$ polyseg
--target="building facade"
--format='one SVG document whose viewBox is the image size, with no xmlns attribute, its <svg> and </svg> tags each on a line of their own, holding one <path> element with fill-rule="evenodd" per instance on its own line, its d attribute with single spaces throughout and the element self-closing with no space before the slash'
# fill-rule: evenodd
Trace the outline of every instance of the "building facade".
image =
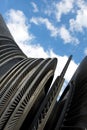
<svg viewBox="0 0 87 130">
<path fill-rule="evenodd" d="M 57 98 L 62 87 L 64 82 L 64 76 L 71 60 L 72 56 L 70 56 L 62 72 L 56 79 L 52 85 L 51 85 L 57 63 L 57 59 L 55 58 L 49 58 L 45 59 L 41 58 L 28 58 L 22 51 L 18 46 L 14 40 L 1 15 L 0 16 L 0 130 L 49 130 L 82 130 L 86 130 L 87 126 L 87 87 L 86 80 L 87 82 L 87 57 L 84 58 L 84 59 L 79 66 L 66 88 L 59 100 L 57 102 Z"/>
</svg>

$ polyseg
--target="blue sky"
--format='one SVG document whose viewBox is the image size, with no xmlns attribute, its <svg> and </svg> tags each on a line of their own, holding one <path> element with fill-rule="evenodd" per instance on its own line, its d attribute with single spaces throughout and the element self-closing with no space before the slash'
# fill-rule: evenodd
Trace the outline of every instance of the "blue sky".
<svg viewBox="0 0 87 130">
<path fill-rule="evenodd" d="M 58 64 L 56 72 L 57 76 L 61 71 L 67 59 L 71 54 L 73 55 L 73 59 L 71 63 L 68 71 L 65 77 L 67 81 L 70 79 L 76 69 L 78 65 L 87 54 L 87 1 L 85 0 L 34 0 L 0 0 L 0 12 L 4 18 L 6 22 L 6 23 L 10 30 L 15 40 L 20 47 L 28 57 L 39 57 L 37 58 L 44 57 L 44 58 L 51 57 L 57 57 L 58 59 Z"/>
</svg>

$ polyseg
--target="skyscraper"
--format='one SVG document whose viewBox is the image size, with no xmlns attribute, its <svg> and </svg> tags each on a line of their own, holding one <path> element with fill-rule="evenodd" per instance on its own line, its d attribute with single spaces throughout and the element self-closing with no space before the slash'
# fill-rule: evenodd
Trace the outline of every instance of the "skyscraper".
<svg viewBox="0 0 87 130">
<path fill-rule="evenodd" d="M 62 87 L 64 82 L 64 74 L 65 74 L 72 57 L 73 56 L 70 56 L 62 72 L 56 79 L 52 85 L 51 85 L 55 70 L 57 62 L 57 58 L 49 58 L 45 59 L 41 58 L 28 58 L 22 51 L 15 42 L 14 39 L 8 29 L 1 15 L 0 16 L 0 130 L 34 130 L 65 130 L 67 127 L 67 130 L 85 130 L 87 127 L 87 118 L 86 111 L 87 105 L 86 96 L 87 98 L 86 90 L 87 68 L 86 70 L 87 62 L 87 57 L 84 59 L 76 71 L 59 100 L 57 102 L 57 98 Z"/>
</svg>

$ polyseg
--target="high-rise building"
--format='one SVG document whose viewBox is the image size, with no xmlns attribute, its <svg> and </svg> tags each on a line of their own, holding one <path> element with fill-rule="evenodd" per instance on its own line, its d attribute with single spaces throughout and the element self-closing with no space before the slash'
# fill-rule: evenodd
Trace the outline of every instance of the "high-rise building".
<svg viewBox="0 0 87 130">
<path fill-rule="evenodd" d="M 1 15 L 0 16 L 0 130 L 55 130 L 86 130 L 87 126 L 87 93 L 86 83 L 87 79 L 87 57 L 85 57 L 85 58 L 79 66 L 74 75 L 67 86 L 65 90 L 58 101 L 57 102 L 57 98 L 62 87 L 64 82 L 64 76 L 66 72 L 68 66 L 71 60 L 72 56 L 70 56 L 62 72 L 56 79 L 52 85 L 51 85 L 53 78 L 57 62 L 57 58 L 49 58 L 45 59 L 41 58 L 28 58 L 22 51 L 18 46 L 14 40 Z"/>
</svg>

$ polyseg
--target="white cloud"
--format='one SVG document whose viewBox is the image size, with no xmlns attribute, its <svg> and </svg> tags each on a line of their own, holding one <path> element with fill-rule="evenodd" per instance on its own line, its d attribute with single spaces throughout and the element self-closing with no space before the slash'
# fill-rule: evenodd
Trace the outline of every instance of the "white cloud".
<svg viewBox="0 0 87 130">
<path fill-rule="evenodd" d="M 23 51 L 28 57 L 37 58 L 46 58 L 50 55 L 48 53 L 50 52 L 46 52 L 43 48 L 43 47 L 38 44 L 33 44 L 35 45 L 30 44 L 26 44 L 22 43 L 21 42 L 20 47 Z"/>
<path fill-rule="evenodd" d="M 30 21 L 32 23 L 37 24 L 35 25 L 44 24 L 45 25 L 47 29 L 51 32 L 51 35 L 52 37 L 56 37 L 58 34 L 58 28 L 57 28 L 46 18 L 39 17 L 35 18 L 37 17 L 32 17 Z"/>
<path fill-rule="evenodd" d="M 73 43 L 78 44 L 79 43 L 78 39 L 72 36 L 71 35 L 69 31 L 70 30 L 67 30 L 65 26 L 62 26 L 60 29 L 60 36 L 64 41 L 66 43 Z"/>
<path fill-rule="evenodd" d="M 20 43 L 18 42 L 24 42 L 22 43 L 29 41 L 31 41 L 32 40 L 34 36 L 29 32 L 29 25 L 27 24 L 27 20 L 25 16 L 22 11 L 18 10 L 14 10 L 13 9 L 9 10 L 6 14 L 7 18 L 7 25 L 9 28 L 16 41 L 16 42 Z"/>
<path fill-rule="evenodd" d="M 84 8 L 85 4 L 86 6 L 87 4 L 86 0 L 80 0 L 76 1 L 76 4 L 79 9 L 80 9 Z"/>
<path fill-rule="evenodd" d="M 61 20 L 61 18 L 63 14 L 67 14 L 73 10 L 74 2 L 74 0 L 61 0 L 60 2 L 56 3 L 55 8 L 56 6 L 56 10 L 55 13 L 57 21 L 60 22 Z"/>
<path fill-rule="evenodd" d="M 76 19 L 70 19 L 70 26 L 71 30 L 73 30 L 77 31 L 82 32 L 84 28 L 87 28 L 87 7 L 83 9 L 77 11 L 77 14 Z"/>
<path fill-rule="evenodd" d="M 49 31 L 51 32 L 51 36 L 54 37 L 59 37 L 60 36 L 62 40 L 63 38 L 64 42 L 65 43 L 69 43 L 78 44 L 79 42 L 80 41 L 76 38 L 72 36 L 71 35 L 68 29 L 67 30 L 65 26 L 63 26 L 59 28 L 54 26 L 47 18 L 37 17 L 32 17 L 30 20 L 30 22 L 36 24 L 37 25 L 44 24 Z"/>
<path fill-rule="evenodd" d="M 31 38 L 32 34 L 30 35 L 29 31 L 28 24 L 26 24 L 26 18 L 24 14 L 22 14 L 24 13 L 20 11 L 10 10 L 8 13 L 7 17 L 8 19 L 7 24 L 10 26 L 8 26 L 15 39 L 17 42 L 17 43 L 23 51 L 28 57 L 41 58 L 54 57 L 58 58 L 58 63 L 57 68 L 55 73 L 55 77 L 59 75 L 61 72 L 68 58 L 67 56 L 60 56 L 56 54 L 51 50 L 45 51 L 43 47 L 41 45 L 37 44 L 27 44 L 28 42 L 25 42 L 28 40 L 29 41 L 33 38 L 32 37 Z M 77 64 L 73 61 L 71 61 L 69 68 L 67 71 L 66 75 L 65 76 L 66 81 L 69 81 L 75 71 L 77 67 Z M 21 28 L 22 28 L 22 31 L 24 32 L 22 33 L 18 30 Z M 25 35 L 26 33 L 25 38 L 23 38 L 23 33 L 24 33 Z M 13 27 L 14 24 L 15 30 Z M 48 27 L 49 29 L 49 26 Z"/>
<path fill-rule="evenodd" d="M 36 13 L 39 11 L 37 5 L 33 2 L 31 2 L 31 4 L 33 8 L 33 12 Z"/>
<path fill-rule="evenodd" d="M 79 9 L 77 11 L 75 20 L 74 18 L 70 19 L 70 28 L 72 31 L 83 32 L 83 29 L 86 28 L 87 28 L 87 2 L 85 2 L 82 0 L 78 0 L 77 3 L 77 5 Z"/>
</svg>

